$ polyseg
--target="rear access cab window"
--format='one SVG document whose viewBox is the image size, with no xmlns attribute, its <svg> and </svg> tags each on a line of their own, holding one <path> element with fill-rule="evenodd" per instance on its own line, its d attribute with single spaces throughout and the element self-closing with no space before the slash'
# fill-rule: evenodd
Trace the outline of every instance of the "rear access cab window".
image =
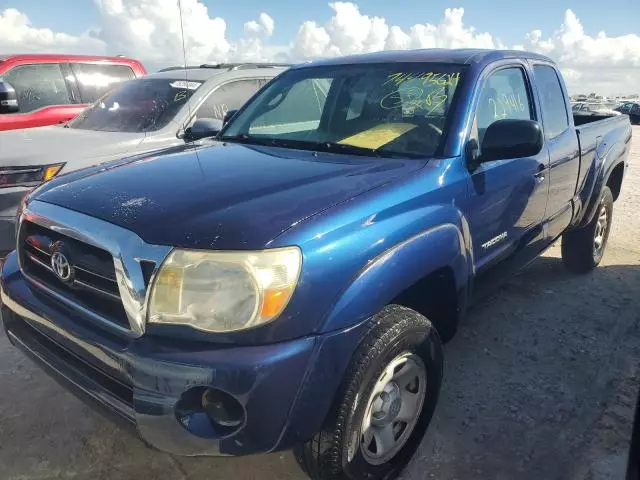
<svg viewBox="0 0 640 480">
<path fill-rule="evenodd" d="M 545 132 L 548 139 L 554 139 L 569 129 L 570 125 L 564 95 L 556 71 L 553 67 L 545 65 L 534 65 L 533 70 L 538 86 L 541 101 Z"/>
</svg>

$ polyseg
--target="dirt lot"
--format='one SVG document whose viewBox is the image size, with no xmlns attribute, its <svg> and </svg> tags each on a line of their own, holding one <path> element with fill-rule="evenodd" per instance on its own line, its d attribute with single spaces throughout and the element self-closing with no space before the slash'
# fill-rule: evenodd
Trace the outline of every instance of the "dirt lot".
<svg viewBox="0 0 640 480">
<path fill-rule="evenodd" d="M 497 293 L 470 312 L 458 335 L 446 348 L 447 360 L 444 386 L 434 422 L 419 451 L 403 475 L 407 479 L 554 479 L 587 480 L 623 478 L 633 406 L 638 385 L 640 301 L 640 214 L 640 126 L 634 132 L 636 139 L 631 167 L 614 210 L 614 226 L 602 266 L 586 277 L 573 277 L 562 269 L 557 245 Z M 0 333 L 0 480 L 71 478 L 96 480 L 154 478 L 171 479 L 304 479 L 290 453 L 234 459 L 200 459 L 176 458 L 147 449 L 64 391 L 10 345 Z"/>
</svg>

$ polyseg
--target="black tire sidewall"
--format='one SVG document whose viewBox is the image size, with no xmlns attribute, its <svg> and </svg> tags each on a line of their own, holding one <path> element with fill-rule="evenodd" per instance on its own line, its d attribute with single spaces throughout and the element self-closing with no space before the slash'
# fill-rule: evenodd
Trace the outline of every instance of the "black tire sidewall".
<svg viewBox="0 0 640 480">
<path fill-rule="evenodd" d="M 595 233 L 598 220 L 600 213 L 601 205 L 604 205 L 607 212 L 607 223 L 602 246 L 598 257 L 593 256 L 593 263 L 597 266 L 603 258 L 607 246 L 609 234 L 611 229 L 613 217 L 613 196 L 611 190 L 606 186 L 605 186 L 599 198 L 598 205 L 591 227 L 592 241 L 595 241 Z"/>
<path fill-rule="evenodd" d="M 404 468 L 415 452 L 430 423 L 438 398 L 442 379 L 443 357 L 441 343 L 435 328 L 427 321 L 427 328 L 412 328 L 404 330 L 383 348 L 378 358 L 371 362 L 361 380 L 357 395 L 350 406 L 352 414 L 348 418 L 342 442 L 342 466 L 347 478 L 351 479 L 384 478 L 393 478 Z M 360 429 L 371 392 L 384 368 L 396 357 L 404 352 L 417 354 L 423 361 L 427 376 L 425 397 L 420 417 L 404 446 L 390 461 L 381 465 L 372 465 L 366 461 L 360 447 Z M 349 451 L 354 448 L 353 458 L 349 461 Z"/>
<path fill-rule="evenodd" d="M 613 196 L 609 186 L 604 186 L 599 195 L 593 218 L 583 227 L 567 231 L 563 235 L 561 249 L 563 262 L 570 271 L 579 274 L 585 274 L 589 272 L 599 265 L 605 253 L 612 224 L 613 216 Z M 595 233 L 601 206 L 603 202 L 607 210 L 608 218 L 606 230 L 600 255 L 597 258 L 594 254 L 594 245 Z"/>
</svg>

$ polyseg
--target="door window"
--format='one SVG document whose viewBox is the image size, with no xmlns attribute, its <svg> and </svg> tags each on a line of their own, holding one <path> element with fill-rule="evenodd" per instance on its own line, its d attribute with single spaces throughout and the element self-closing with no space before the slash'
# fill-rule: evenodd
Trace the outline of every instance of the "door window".
<svg viewBox="0 0 640 480">
<path fill-rule="evenodd" d="M 127 80 L 135 78 L 135 74 L 129 66 L 122 65 L 94 64 L 72 63 L 71 67 L 75 75 L 80 93 L 83 103 L 93 103 L 110 90 Z"/>
<path fill-rule="evenodd" d="M 199 108 L 196 113 L 196 118 L 210 118 L 223 120 L 225 114 L 230 110 L 234 110 L 239 108 L 260 88 L 260 82 L 257 78 L 244 80 L 235 81 L 225 84 L 214 90 Z"/>
<path fill-rule="evenodd" d="M 535 65 L 533 68 L 541 98 L 543 121 L 547 138 L 552 139 L 560 135 L 569 128 L 569 120 L 566 107 L 564 95 L 558 76 L 554 68 L 546 65 Z"/>
<path fill-rule="evenodd" d="M 37 64 L 16 66 L 3 75 L 5 80 L 14 87 L 19 104 L 20 113 L 31 112 L 40 108 L 52 105 L 64 105 L 72 103 L 66 83 L 59 64 L 52 63 L 50 64 Z"/>
<path fill-rule="evenodd" d="M 523 70 L 518 67 L 501 69 L 487 78 L 481 92 L 474 123 L 474 133 L 473 137 L 478 139 L 481 146 L 486 129 L 494 122 L 504 119 L 533 119 L 527 86 Z"/>
</svg>

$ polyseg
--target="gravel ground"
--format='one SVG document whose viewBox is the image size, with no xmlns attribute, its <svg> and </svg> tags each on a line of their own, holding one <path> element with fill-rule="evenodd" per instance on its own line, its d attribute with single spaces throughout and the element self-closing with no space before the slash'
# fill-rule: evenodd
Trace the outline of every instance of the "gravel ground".
<svg viewBox="0 0 640 480">
<path fill-rule="evenodd" d="M 445 382 L 434 420 L 418 452 L 402 476 L 406 479 L 545 479 L 594 480 L 623 478 L 638 378 L 640 286 L 640 217 L 640 140 L 636 140 L 630 169 L 614 211 L 614 225 L 603 263 L 595 272 L 579 278 L 563 271 L 557 245 L 494 295 L 472 309 L 454 340 L 446 346 Z M 103 419 L 58 386 L 15 349 L 0 332 L 0 479 L 9 480 L 69 478 L 98 480 L 140 478 L 185 479 L 305 479 L 289 453 L 231 459 L 177 458 L 148 449 L 139 442 Z M 640 126 L 634 128 L 635 139 L 640 139 Z"/>
</svg>

